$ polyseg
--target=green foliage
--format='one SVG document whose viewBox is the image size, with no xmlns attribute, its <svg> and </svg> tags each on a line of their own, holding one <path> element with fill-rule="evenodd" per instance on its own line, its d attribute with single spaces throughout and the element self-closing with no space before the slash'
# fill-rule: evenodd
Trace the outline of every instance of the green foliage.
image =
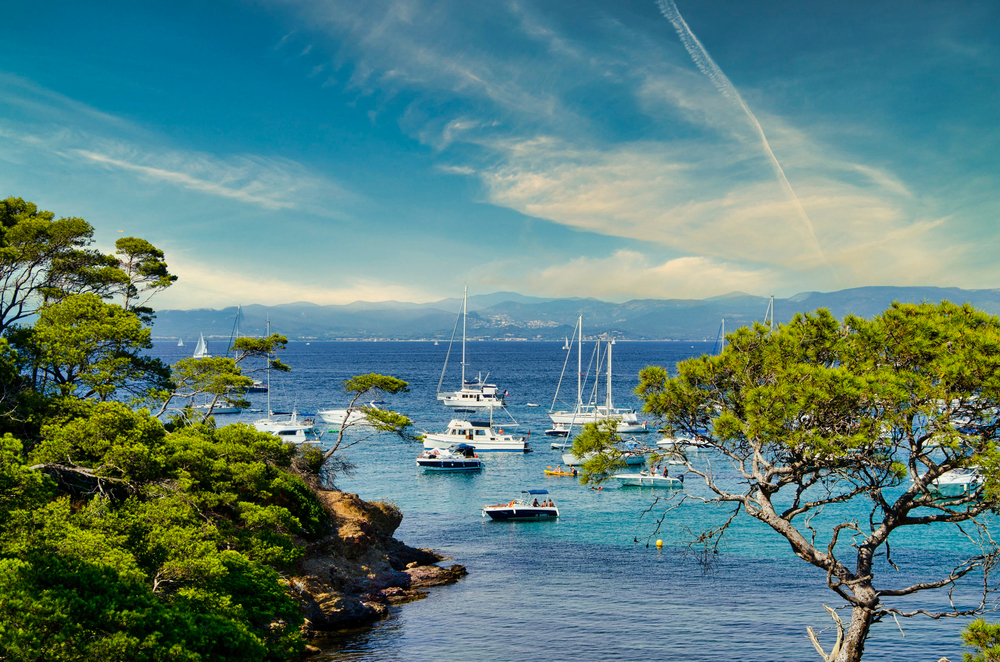
<svg viewBox="0 0 1000 662">
<path fill-rule="evenodd" d="M 35 326 L 31 329 L 20 329 L 12 335 L 24 365 L 31 370 L 34 390 L 44 394 L 53 391 L 63 396 L 75 395 L 106 400 L 121 390 L 138 395 L 151 389 L 161 389 L 169 385 L 169 370 L 158 360 L 144 356 L 141 352 L 152 347 L 150 332 L 134 314 L 116 305 L 106 303 L 93 293 L 64 296 L 59 302 L 41 307 Z"/>
<path fill-rule="evenodd" d="M 870 321 L 849 315 L 841 324 L 826 310 L 798 316 L 774 331 L 760 325 L 740 329 L 729 335 L 726 350 L 719 356 L 705 356 L 681 362 L 673 379 L 661 368 L 644 368 L 637 391 L 645 402 L 645 411 L 657 415 L 669 430 L 703 438 L 730 461 L 741 484 L 736 490 L 718 484 L 713 473 L 689 465 L 688 472 L 702 477 L 716 502 L 736 505 L 733 517 L 742 512 L 762 521 L 787 539 L 797 556 L 826 571 L 829 586 L 854 609 L 846 647 L 859 656 L 871 622 L 893 613 L 882 601 L 946 585 L 974 570 L 992 567 L 1000 555 L 988 532 L 982 532 L 984 547 L 954 570 L 955 576 L 918 582 L 909 587 L 879 588 L 873 558 L 890 554 L 890 536 L 902 527 L 969 523 L 970 528 L 982 526 L 978 516 L 1000 506 L 1000 425 L 1000 319 L 966 305 L 896 304 Z M 951 469 L 979 466 L 985 478 L 985 487 L 952 498 L 933 493 L 933 481 Z M 823 541 L 811 518 L 830 505 L 849 502 L 868 511 L 864 517 L 834 523 Z M 698 540 L 708 551 L 729 524 L 707 530 Z M 839 538 L 842 531 L 850 532 L 850 544 Z M 934 617 L 954 614 L 946 608 Z"/>
<path fill-rule="evenodd" d="M 314 494 L 290 469 L 298 457 L 295 447 L 241 424 L 218 429 L 189 425 L 170 433 L 145 411 L 134 411 L 120 403 L 101 403 L 87 416 L 44 428 L 41 441 L 26 460 L 21 443 L 7 434 L 0 443 L 0 560 L 0 641 L 0 647 L 19 652 L 17 659 L 207 659 L 284 660 L 301 648 L 297 607 L 276 572 L 302 557 L 296 538 L 315 539 L 329 532 L 329 520 Z"/>
<path fill-rule="evenodd" d="M 69 217 L 56 220 L 53 212 L 41 211 L 32 203 L 13 197 L 0 201 L 0 334 L 17 321 L 32 315 L 43 302 L 58 300 L 68 294 L 90 292 L 105 296 L 125 281 L 125 275 L 118 267 L 118 260 L 89 248 L 94 230 L 84 219 Z"/>
<path fill-rule="evenodd" d="M 128 661 L 288 660 L 302 650 L 298 609 L 279 573 L 301 559 L 303 543 L 327 534 L 331 523 L 314 493 L 300 477 L 302 466 L 319 465 L 315 456 L 300 457 L 295 447 L 241 424 L 217 429 L 208 417 L 167 427 L 145 410 L 132 409 L 140 399 L 166 401 L 179 389 L 233 401 L 250 382 L 238 365 L 244 358 L 267 355 L 288 343 L 283 336 L 240 340 L 237 359 L 186 360 L 177 365 L 178 387 L 164 365 L 143 355 L 151 346 L 149 297 L 173 283 L 161 250 L 134 236 L 118 240 L 114 257 L 88 248 L 94 229 L 81 218 L 59 218 L 19 198 L 0 201 L 0 644 L 0 660 L 99 660 Z M 17 324 L 31 315 L 38 316 L 33 326 Z M 105 302 L 120 295 L 121 306 Z M 273 369 L 288 370 L 276 360 Z"/>
<path fill-rule="evenodd" d="M 974 649 L 974 653 L 966 653 L 962 656 L 965 662 L 1000 662 L 1000 624 L 988 622 L 980 618 L 970 623 L 962 633 L 963 642 L 968 646 Z"/>
<path fill-rule="evenodd" d="M 145 305 L 152 295 L 170 286 L 177 280 L 177 276 L 170 274 L 167 265 L 164 261 L 164 253 L 145 240 L 133 237 L 123 237 L 116 241 L 116 254 L 119 260 L 118 266 L 125 276 L 121 286 L 122 305 L 124 309 L 134 313 L 146 323 L 151 323 L 154 316 L 153 310 Z"/>
<path fill-rule="evenodd" d="M 363 425 L 377 432 L 391 432 L 406 440 L 412 421 L 407 417 L 391 410 L 357 404 L 372 398 L 377 398 L 385 394 L 395 394 L 408 392 L 408 383 L 395 377 L 372 373 L 352 377 L 342 383 L 342 388 L 351 398 L 348 410 L 360 410 L 365 413 L 364 420 L 353 422 L 349 420 L 340 426 L 336 442 L 324 452 L 320 470 L 318 474 L 328 485 L 332 485 L 334 476 L 337 471 L 345 471 L 350 466 L 345 462 L 336 462 L 332 461 L 339 450 L 362 442 L 370 436 L 358 437 L 348 440 L 348 434 L 352 428 Z"/>
<path fill-rule="evenodd" d="M 581 477 L 581 482 L 585 484 L 597 484 L 602 482 L 616 471 L 625 467 L 623 452 L 615 445 L 621 441 L 617 431 L 617 420 L 603 420 L 593 423 L 589 423 L 585 425 L 581 433 L 574 441 L 571 452 L 578 458 L 583 459 Z"/>
</svg>

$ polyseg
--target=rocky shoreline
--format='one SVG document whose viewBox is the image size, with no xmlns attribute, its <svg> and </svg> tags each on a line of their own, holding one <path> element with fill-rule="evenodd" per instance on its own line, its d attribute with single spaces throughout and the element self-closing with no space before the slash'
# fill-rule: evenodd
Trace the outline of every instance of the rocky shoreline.
<svg viewBox="0 0 1000 662">
<path fill-rule="evenodd" d="M 447 559 L 430 550 L 412 548 L 392 537 L 402 520 L 402 513 L 394 505 L 382 502 L 365 502 L 356 495 L 337 491 L 319 491 L 318 495 L 333 524 L 333 531 L 325 538 L 305 545 L 305 557 L 299 565 L 298 574 L 288 579 L 289 591 L 298 599 L 305 617 L 303 632 L 307 638 L 314 639 L 330 632 L 367 624 L 388 615 L 388 606 L 420 599 L 428 595 L 424 588 L 454 583 L 468 573 L 463 566 L 456 564 L 446 567 L 437 564 Z"/>
</svg>

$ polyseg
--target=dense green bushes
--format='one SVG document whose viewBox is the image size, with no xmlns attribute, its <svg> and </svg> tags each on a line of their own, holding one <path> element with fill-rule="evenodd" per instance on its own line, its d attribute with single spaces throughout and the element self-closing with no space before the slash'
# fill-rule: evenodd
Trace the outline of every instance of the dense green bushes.
<svg viewBox="0 0 1000 662">
<path fill-rule="evenodd" d="M 30 452 L 9 433 L 0 441 L 0 649 L 7 660 L 284 660 L 301 648 L 298 610 L 278 575 L 302 556 L 294 537 L 314 538 L 325 533 L 329 522 L 311 490 L 293 470 L 294 448 L 244 425 L 184 427 L 170 432 L 144 411 L 135 412 L 119 403 L 99 403 L 87 415 L 43 430 L 41 439 Z"/>
</svg>

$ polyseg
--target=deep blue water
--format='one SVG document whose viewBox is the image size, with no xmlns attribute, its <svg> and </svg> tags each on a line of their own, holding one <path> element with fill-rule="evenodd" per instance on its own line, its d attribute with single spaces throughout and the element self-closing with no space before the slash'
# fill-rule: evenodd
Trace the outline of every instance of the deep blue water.
<svg viewBox="0 0 1000 662">
<path fill-rule="evenodd" d="M 546 477 L 542 470 L 561 461 L 541 431 L 549 427 L 546 415 L 566 356 L 559 343 L 469 342 L 469 375 L 490 371 L 490 380 L 509 391 L 508 405 L 522 432 L 531 431 L 532 454 L 484 453 L 486 468 L 481 474 L 441 475 L 419 473 L 413 459 L 422 449 L 390 435 L 371 439 L 346 451 L 357 469 L 337 485 L 366 499 L 396 502 L 406 516 L 396 536 L 410 545 L 437 549 L 468 568 L 470 575 L 455 585 L 433 589 L 428 599 L 393 609 L 390 619 L 325 641 L 328 659 L 385 660 L 549 660 L 553 659 L 816 660 L 817 656 L 805 635 L 806 625 L 822 631 L 831 623 L 821 605 L 840 606 L 837 596 L 825 586 L 824 574 L 794 557 L 783 538 L 745 517 L 739 518 L 708 571 L 686 550 L 691 534 L 723 520 L 721 509 L 694 502 L 656 501 L 663 491 L 609 486 L 594 492 L 568 477 Z M 273 408 L 307 412 L 347 404 L 338 384 L 355 373 L 378 372 L 408 380 L 411 392 L 390 399 L 392 407 L 414 418 L 417 429 L 441 430 L 453 415 L 433 398 L 448 345 L 419 342 L 291 343 L 282 358 L 294 371 L 275 380 L 272 389 Z M 905 638 L 892 620 L 875 626 L 865 653 L 870 660 L 962 659 L 959 634 L 965 620 L 900 619 Z M 967 547 L 954 529 L 940 527 L 906 533 L 892 548 L 900 573 L 885 567 L 879 571 L 895 585 L 942 575 L 925 572 L 948 565 Z M 615 405 L 640 405 L 633 394 L 639 369 L 649 364 L 672 366 L 679 360 L 711 350 L 713 343 L 621 342 L 615 346 Z M 482 505 L 507 500 L 528 488 L 548 488 L 563 515 L 555 522 L 495 523 L 480 517 Z M 194 348 L 159 342 L 154 353 L 170 362 L 187 355 Z M 930 594 L 898 605 L 945 608 L 946 596 Z M 460 348 L 455 347 L 444 388 L 458 387 Z M 724 482 L 732 473 L 718 457 L 706 454 L 696 461 L 712 466 Z M 575 400 L 575 375 L 571 368 L 560 399 Z M 844 513 L 830 512 L 816 520 L 821 526 L 839 520 Z M 257 418 L 260 414 L 218 417 L 218 423 Z M 689 492 L 707 496 L 706 489 L 689 480 Z M 224 343 L 210 343 L 211 352 L 225 353 Z M 958 600 L 974 599 L 970 590 L 962 590 Z M 663 539 L 661 551 L 645 541 Z"/>
</svg>

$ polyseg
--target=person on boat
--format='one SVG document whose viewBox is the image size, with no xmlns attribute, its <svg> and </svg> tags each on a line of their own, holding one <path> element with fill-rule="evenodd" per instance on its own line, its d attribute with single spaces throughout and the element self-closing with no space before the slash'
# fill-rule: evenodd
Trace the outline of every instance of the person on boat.
<svg viewBox="0 0 1000 662">
<path fill-rule="evenodd" d="M 537 499 L 536 497 L 533 501 L 533 507 L 539 507 L 539 504 Z"/>
<path fill-rule="evenodd" d="M 573 468 L 572 473 L 572 474 L 574 477 L 578 476 L 578 472 L 576 468 Z"/>
<path fill-rule="evenodd" d="M 557 465 L 556 470 L 555 468 L 555 473 L 562 473 L 561 465 Z"/>
<path fill-rule="evenodd" d="M 665 465 L 664 465 L 662 474 L 664 478 L 668 477 L 668 467 Z"/>
</svg>

